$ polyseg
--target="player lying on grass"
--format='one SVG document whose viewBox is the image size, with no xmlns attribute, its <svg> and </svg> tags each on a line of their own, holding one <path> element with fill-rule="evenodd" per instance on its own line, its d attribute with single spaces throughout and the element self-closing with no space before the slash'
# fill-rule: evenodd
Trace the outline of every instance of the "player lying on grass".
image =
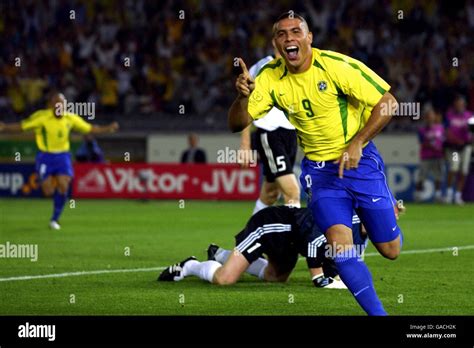
<svg viewBox="0 0 474 348">
<path fill-rule="evenodd" d="M 246 272 L 263 280 L 274 282 L 285 282 L 296 265 L 299 255 L 305 256 L 313 283 L 316 287 L 339 288 L 346 288 L 344 284 L 340 281 L 332 260 L 328 257 L 326 239 L 324 235 L 314 222 L 310 209 L 285 206 L 273 206 L 261 210 L 250 218 L 246 226 L 236 237 L 236 246 L 234 251 L 223 249 L 211 244 L 208 249 L 208 261 L 200 262 L 193 256 L 167 268 L 160 274 L 158 281 L 179 281 L 188 276 L 195 276 L 215 284 L 227 285 L 236 283 L 242 274 Z M 359 218 L 354 214 L 352 222 L 353 240 L 360 257 L 367 243 L 367 236 L 365 232 L 361 231 Z"/>
</svg>

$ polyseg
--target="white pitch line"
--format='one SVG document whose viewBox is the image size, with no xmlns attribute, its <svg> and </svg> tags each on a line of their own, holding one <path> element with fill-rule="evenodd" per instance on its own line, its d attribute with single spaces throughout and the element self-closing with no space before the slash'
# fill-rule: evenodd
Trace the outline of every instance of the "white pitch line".
<svg viewBox="0 0 474 348">
<path fill-rule="evenodd" d="M 454 251 L 454 249 L 459 250 L 465 250 L 474 249 L 474 245 L 469 245 L 465 246 L 460 246 L 458 247 L 456 246 L 444 248 L 425 249 L 413 250 L 408 250 L 404 251 L 402 250 L 401 254 L 419 254 L 430 253 L 448 251 Z M 365 257 L 370 256 L 374 256 L 381 255 L 377 252 L 372 252 L 374 253 L 369 253 L 365 254 Z"/>
<path fill-rule="evenodd" d="M 40 275 L 24 276 L 11 277 L 5 278 L 0 278 L 0 282 L 23 280 L 41 279 L 50 278 L 58 278 L 75 276 L 90 275 L 102 274 L 117 273 L 142 272 L 155 271 L 159 271 L 164 269 L 167 267 L 155 267 L 151 268 L 146 268 L 124 269 L 107 270 L 85 271 L 71 272 L 55 274 Z"/>
<path fill-rule="evenodd" d="M 159 271 L 164 269 L 167 267 L 153 267 L 151 268 L 120 269 L 110 270 L 80 271 L 76 272 L 71 272 L 55 274 L 40 275 L 22 276 L 10 277 L 4 278 L 0 278 L 0 282 L 16 281 L 21 280 L 32 280 L 36 279 L 57 278 L 77 276 L 102 274 L 117 273 L 144 272 Z M 455 247 L 457 251 L 458 250 L 465 250 L 474 249 L 474 245 L 469 245 L 465 246 L 457 246 L 441 248 L 427 249 L 410 250 L 402 251 L 402 254 L 419 254 L 440 252 L 449 251 L 453 251 Z M 381 254 L 376 252 L 365 254 L 365 257 L 377 256 Z"/>
</svg>

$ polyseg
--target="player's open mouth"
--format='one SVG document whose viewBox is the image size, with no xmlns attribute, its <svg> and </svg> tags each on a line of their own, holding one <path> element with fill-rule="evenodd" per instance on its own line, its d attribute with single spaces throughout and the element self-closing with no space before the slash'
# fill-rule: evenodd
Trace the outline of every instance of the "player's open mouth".
<svg viewBox="0 0 474 348">
<path fill-rule="evenodd" d="M 293 45 L 285 48 L 286 53 L 289 60 L 296 60 L 298 57 L 299 48 L 297 46 Z"/>
</svg>

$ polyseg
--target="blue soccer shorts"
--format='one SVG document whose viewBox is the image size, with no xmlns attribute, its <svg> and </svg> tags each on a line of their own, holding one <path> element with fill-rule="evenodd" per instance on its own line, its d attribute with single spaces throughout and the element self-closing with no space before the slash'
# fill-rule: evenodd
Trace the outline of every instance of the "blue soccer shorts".
<svg viewBox="0 0 474 348">
<path fill-rule="evenodd" d="M 308 195 L 308 206 L 312 211 L 315 222 L 321 230 L 326 232 L 333 225 L 342 224 L 352 229 L 353 210 L 356 211 L 362 223 L 365 227 L 372 242 L 379 243 L 392 241 L 397 238 L 401 231 L 397 223 L 394 211 L 395 200 L 387 184 L 384 172 L 384 163 L 374 144 L 371 142 L 364 148 L 358 168 L 344 170 L 344 176 L 341 180 L 338 176 L 339 164 L 332 163 L 334 161 L 318 162 L 312 161 L 306 158 L 302 160 L 302 172 L 300 180 Z"/>
<path fill-rule="evenodd" d="M 44 152 L 39 151 L 36 156 L 36 172 L 38 173 L 40 181 L 45 180 L 48 176 L 53 175 L 65 175 L 73 177 L 73 168 L 72 163 L 71 156 L 69 152 L 56 153 L 52 153 Z"/>
</svg>

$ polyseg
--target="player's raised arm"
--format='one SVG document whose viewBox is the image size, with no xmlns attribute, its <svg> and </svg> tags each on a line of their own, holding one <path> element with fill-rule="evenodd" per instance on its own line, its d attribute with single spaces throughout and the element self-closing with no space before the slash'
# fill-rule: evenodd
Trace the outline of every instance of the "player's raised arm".
<svg viewBox="0 0 474 348">
<path fill-rule="evenodd" d="M 12 123 L 8 124 L 6 123 L 0 122 L 0 132 L 21 132 L 22 130 L 21 124 L 19 123 Z"/>
<path fill-rule="evenodd" d="M 93 125 L 90 132 L 92 134 L 99 134 L 110 133 L 114 133 L 119 129 L 119 125 L 117 122 L 113 122 L 108 125 L 104 126 Z"/>
<path fill-rule="evenodd" d="M 244 152 L 245 153 L 250 153 L 251 149 L 251 125 L 250 125 L 243 129 L 241 133 L 241 137 L 240 150 Z M 250 156 L 244 156 L 243 161 L 241 164 L 242 169 L 243 168 L 248 168 L 250 164 L 250 160 L 251 160 Z"/>
<path fill-rule="evenodd" d="M 228 123 L 229 129 L 233 132 L 239 132 L 246 128 L 250 124 L 252 119 L 247 110 L 249 97 L 255 86 L 255 82 L 251 76 L 244 62 L 241 58 L 237 58 L 242 69 L 242 73 L 237 78 L 235 86 L 239 94 L 231 106 L 228 113 Z"/>
</svg>

